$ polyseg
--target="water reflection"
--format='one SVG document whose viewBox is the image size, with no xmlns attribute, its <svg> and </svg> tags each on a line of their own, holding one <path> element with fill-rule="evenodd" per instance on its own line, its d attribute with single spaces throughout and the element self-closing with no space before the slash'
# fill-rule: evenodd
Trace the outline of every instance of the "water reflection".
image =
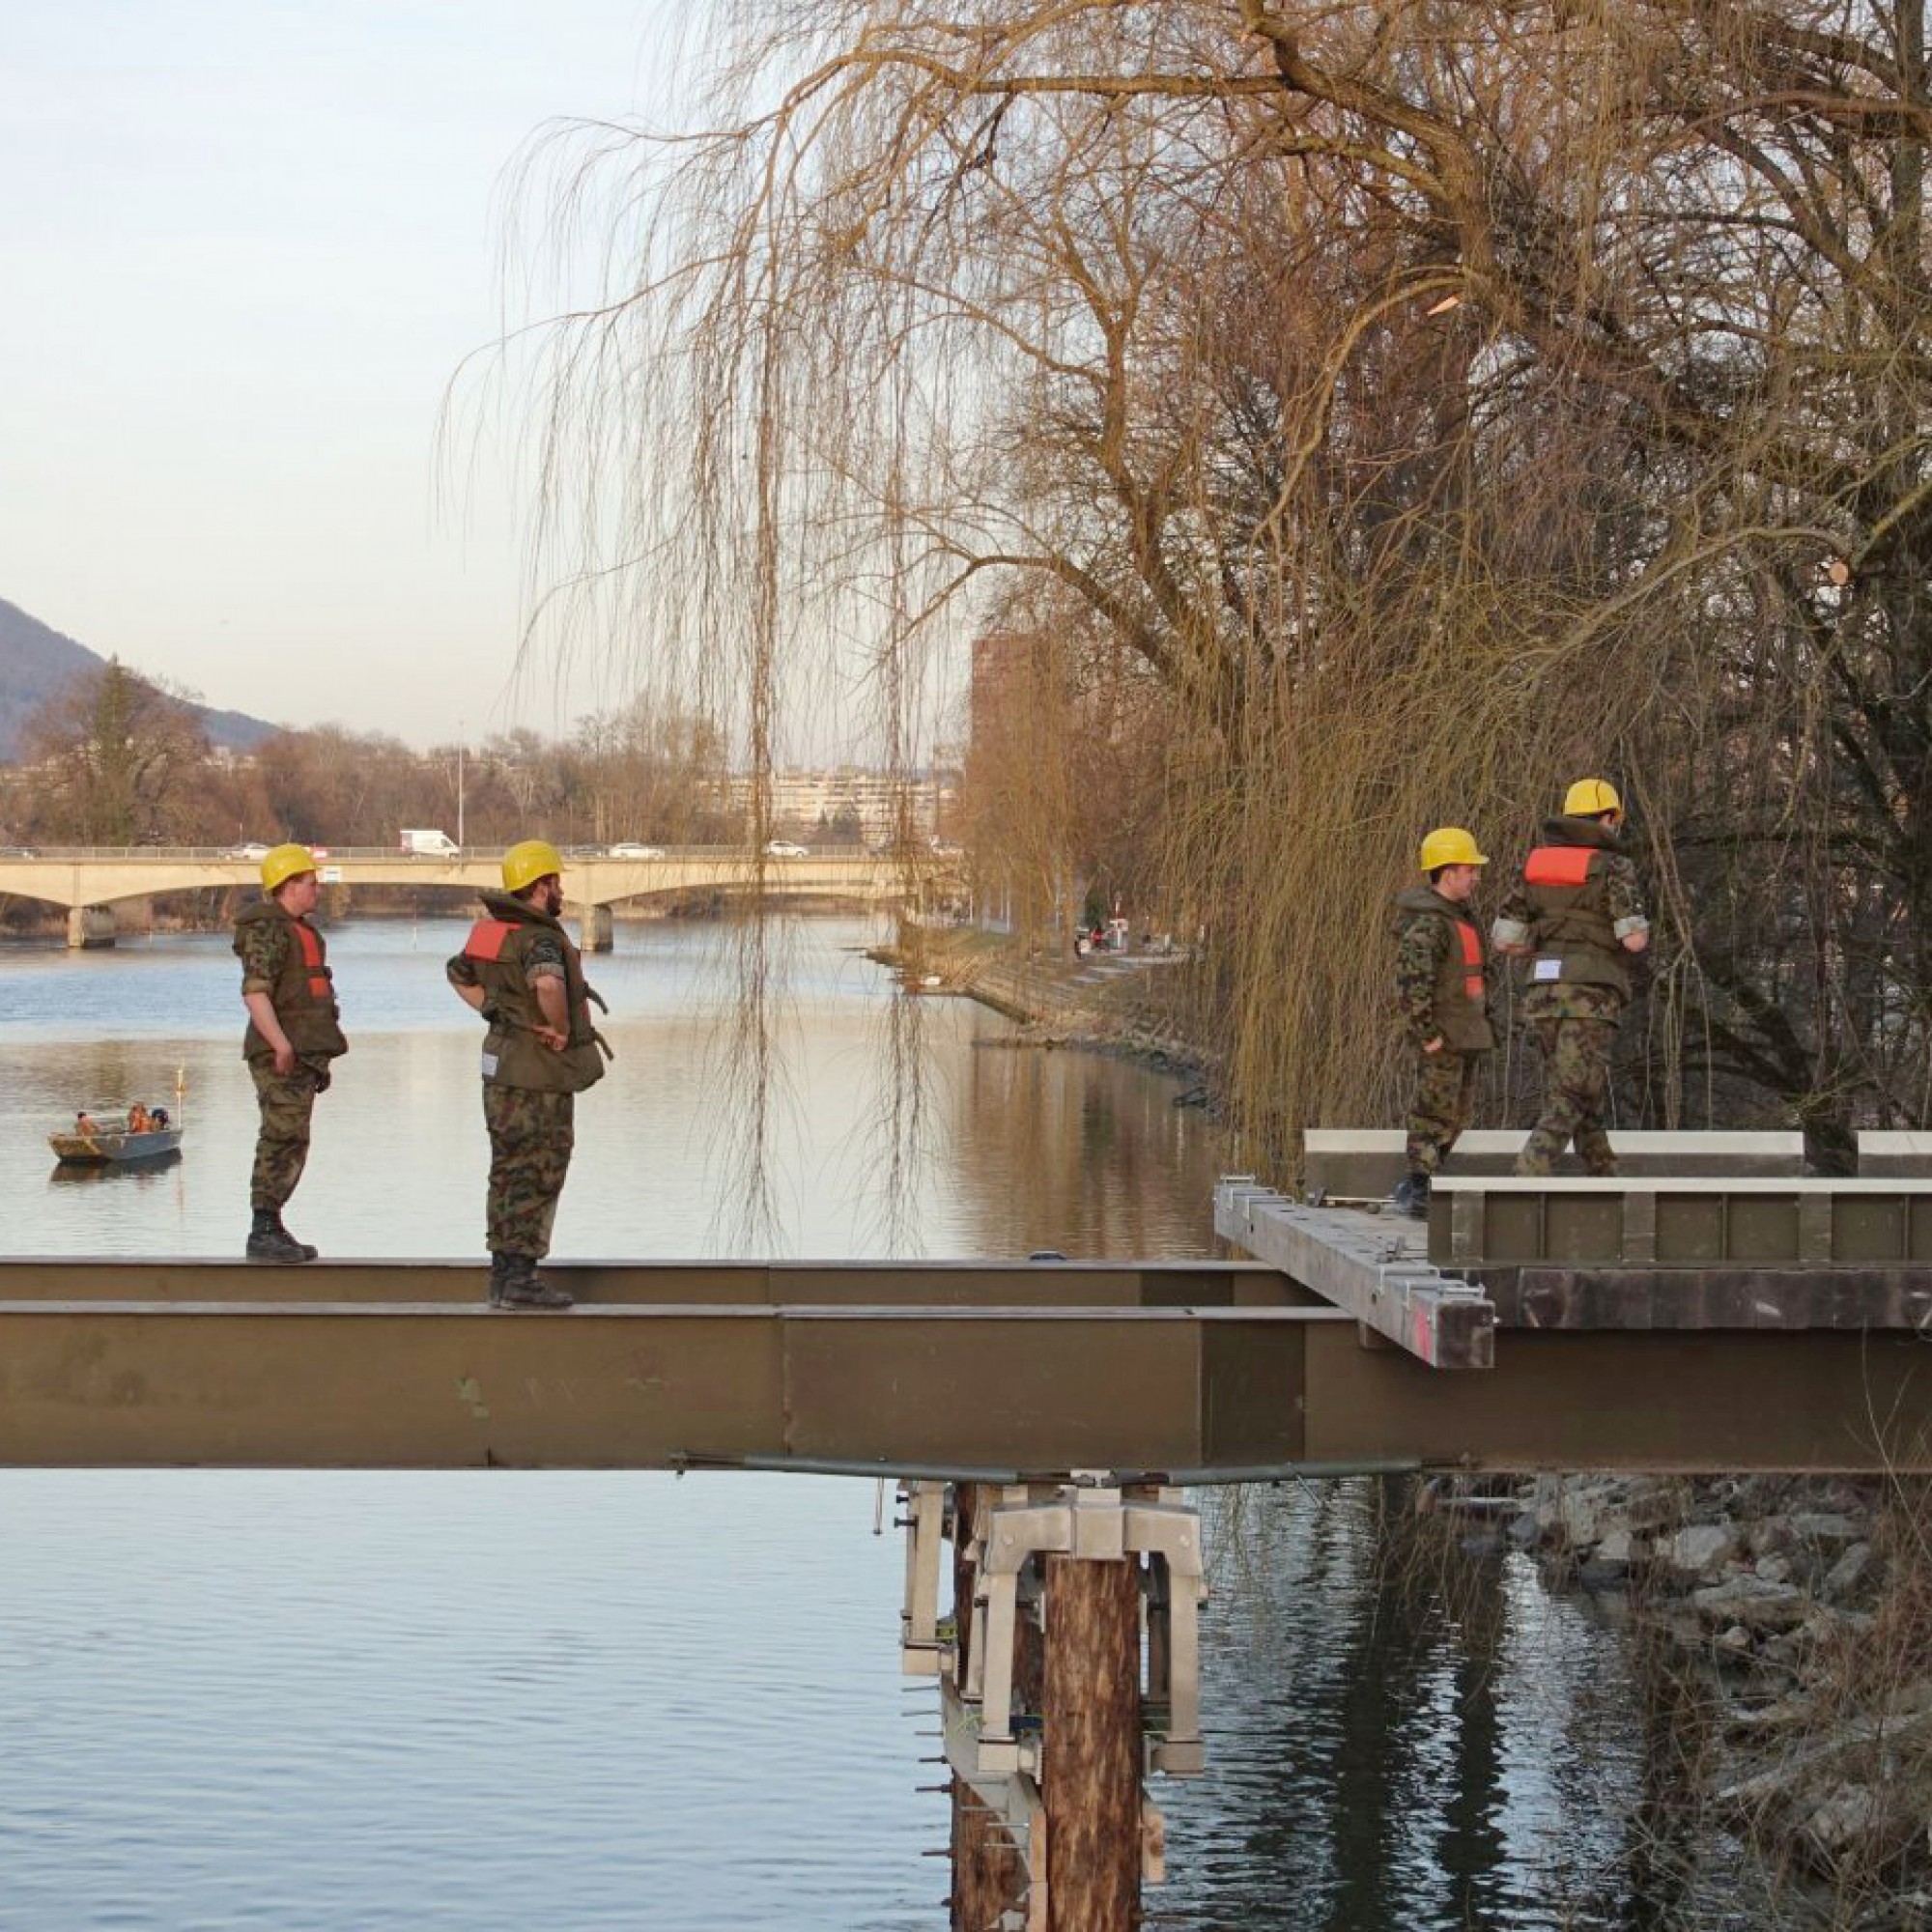
<svg viewBox="0 0 1932 1932">
<path fill-rule="evenodd" d="M 1413 1515 L 1408 1479 L 1365 1479 L 1211 1495 L 1204 1499 L 1214 1590 L 1203 1620 L 1204 1692 L 1213 1730 L 1208 1776 L 1196 1785 L 1165 1785 L 1174 1882 L 1157 1903 L 1184 1925 L 1272 1932 L 1363 1932 L 1381 1927 L 1581 1932 L 1581 1928 L 1748 1928 L 1773 1922 L 1731 1846 L 1687 1804 L 1673 1704 L 1689 1693 L 1680 1659 L 1661 1649 L 1633 1661 L 1623 1631 L 1581 1601 L 1550 1597 L 1524 1556 L 1463 1552 L 1454 1524 Z"/>
<path fill-rule="evenodd" d="M 134 1162 L 56 1162 L 48 1176 L 49 1185 L 122 1181 L 135 1183 L 155 1181 L 182 1164 L 183 1154 L 180 1148 Z"/>
<path fill-rule="evenodd" d="M 870 1529 L 870 1486 L 790 1479 L 10 1472 L 0 1492 L 0 1928 L 163 1928 L 781 1927 L 804 1932 L 939 1927 L 945 1802 L 930 1792 L 929 1691 L 897 1676 L 898 1548 Z M 1165 1926 L 1339 1931 L 1738 1923 L 1672 1802 L 1673 1714 L 1656 1681 L 1632 1678 L 1622 1634 L 1545 1593 L 1522 1561 L 1472 1561 L 1414 1521 L 1397 1486 L 1356 1481 L 1213 1498 L 1212 1592 L 1203 1625 L 1208 1776 L 1158 1787 L 1171 1818 L 1170 1886 L 1149 1901 Z M 1208 1248 L 1216 1135 L 1169 1082 L 1094 1056 L 1007 1049 L 1008 1025 L 964 1001 L 901 1000 L 855 952 L 867 924 L 800 923 L 791 931 L 778 1039 L 792 1085 L 771 1137 L 782 1254 L 1186 1256 Z M 182 1256 L 240 1249 L 256 1104 L 239 1050 L 242 1013 L 226 938 L 202 935 L 102 954 L 0 952 L 0 1164 L 32 1175 L 78 1094 L 167 1094 L 185 1066 L 189 1144 L 166 1168 L 51 1175 L 0 1227 L 7 1252 Z M 485 1164 L 473 1021 L 441 982 L 462 921 L 352 924 L 331 936 L 353 1044 L 317 1114 L 315 1151 L 290 1218 L 331 1254 L 479 1255 Z M 668 924 L 620 927 L 617 952 L 595 963 L 619 1061 L 579 1109 L 579 1149 L 557 1230 L 563 1256 L 729 1253 L 741 1178 L 722 1154 L 715 1021 L 730 998 L 715 935 Z"/>
<path fill-rule="evenodd" d="M 558 1256 L 1023 1254 L 1040 1246 L 1094 1257 L 1199 1254 L 1209 1242 L 1217 1144 L 1200 1113 L 1169 1104 L 1179 1087 L 1120 1062 L 980 1045 L 1010 1035 L 1009 1024 L 967 1001 L 902 1000 L 856 948 L 875 933 L 864 923 L 801 922 L 786 952 L 792 978 L 773 1017 L 783 1086 L 774 1106 L 766 1154 L 775 1218 L 752 1239 L 746 1233 L 747 1172 L 732 1158 L 732 1094 L 717 1047 L 730 984 L 716 934 L 668 922 L 619 928 L 619 951 L 595 960 L 595 980 L 613 1009 L 603 1028 L 618 1054 L 609 1077 L 580 1101 L 578 1147 L 555 1230 Z M 0 1161 L 18 1173 L 45 1153 L 45 1137 L 92 1094 L 172 1095 L 178 1065 L 186 1079 L 185 1169 L 178 1220 L 149 1223 L 134 1214 L 51 1211 L 32 1245 L 44 1252 L 229 1254 L 244 1230 L 257 1106 L 242 1057 L 238 967 L 221 939 L 172 937 L 126 954 L 0 951 L 0 1025 L 14 1076 L 0 1091 Z M 352 923 L 330 937 L 352 1047 L 316 1109 L 313 1152 L 289 1216 L 303 1237 L 343 1256 L 481 1255 L 487 1150 L 480 1110 L 480 1025 L 447 991 L 441 966 L 468 929 L 461 920 Z M 24 1251 L 18 1228 L 0 1231 L 0 1246 Z"/>
</svg>

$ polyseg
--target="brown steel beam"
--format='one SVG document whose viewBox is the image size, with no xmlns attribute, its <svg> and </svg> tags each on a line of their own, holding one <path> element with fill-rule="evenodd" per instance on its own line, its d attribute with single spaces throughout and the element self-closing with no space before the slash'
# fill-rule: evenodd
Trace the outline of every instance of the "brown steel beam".
<svg viewBox="0 0 1932 1932">
<path fill-rule="evenodd" d="M 1539 1264 L 1474 1271 L 1494 1308 L 1497 1326 L 1587 1329 L 1803 1329 L 1892 1330 L 1932 1335 L 1932 1268 L 1921 1266 L 1582 1266 Z"/>
<path fill-rule="evenodd" d="M 1272 1307 L 1323 1305 L 1319 1295 L 1285 1279 L 1276 1267 L 1258 1261 L 1045 1262 L 975 1260 L 922 1262 L 573 1261 L 545 1265 L 587 1305 L 778 1307 L 803 1305 L 1081 1307 Z M 0 1259 L 0 1301 L 55 1300 L 452 1303 L 483 1303 L 489 1271 L 482 1262 L 410 1260 L 318 1261 L 298 1270 L 270 1268 L 239 1259 L 134 1260 L 59 1257 Z"/>
<path fill-rule="evenodd" d="M 561 1316 L 515 1316 L 454 1303 L 27 1299 L 0 1303 L 0 1466 L 678 1467 L 700 1462 L 1052 1477 L 1085 1470 L 1213 1481 L 1310 1465 L 1709 1470 L 1932 1470 L 1932 1348 L 1908 1336 L 1833 1333 L 1588 1333 L 1514 1330 L 1498 1338 L 1495 1369 L 1482 1376 L 1445 1376 L 1397 1350 L 1361 1348 L 1353 1319 L 1328 1310 L 600 1304 Z"/>
<path fill-rule="evenodd" d="M 1643 1470 L 1685 1473 L 1932 1471 L 1932 1346 L 1909 1336 L 1833 1332 L 1548 1332 L 1518 1329 L 1496 1336 L 1496 1368 L 1487 1376 L 1442 1376 L 1396 1350 L 1346 1350 L 1311 1335 L 1307 1356 L 1307 1454 L 1341 1461 L 1370 1453 L 1414 1458 L 1417 1464 L 1504 1470 Z"/>
</svg>

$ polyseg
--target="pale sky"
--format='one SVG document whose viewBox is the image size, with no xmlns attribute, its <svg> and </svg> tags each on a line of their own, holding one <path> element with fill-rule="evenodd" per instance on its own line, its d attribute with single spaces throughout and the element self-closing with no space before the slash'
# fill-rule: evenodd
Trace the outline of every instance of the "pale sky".
<svg viewBox="0 0 1932 1932">
<path fill-rule="evenodd" d="M 610 695 L 583 688 L 504 703 L 524 603 L 521 478 L 490 456 L 452 492 L 436 445 L 440 408 L 460 361 L 494 339 L 503 311 L 498 267 L 505 174 L 525 141 L 552 117 L 668 119 L 662 0 L 24 0 L 7 9 L 0 41 L 0 595 L 89 646 L 196 689 L 206 701 L 294 724 L 333 721 L 426 743 L 525 722 L 548 732 Z"/>
</svg>

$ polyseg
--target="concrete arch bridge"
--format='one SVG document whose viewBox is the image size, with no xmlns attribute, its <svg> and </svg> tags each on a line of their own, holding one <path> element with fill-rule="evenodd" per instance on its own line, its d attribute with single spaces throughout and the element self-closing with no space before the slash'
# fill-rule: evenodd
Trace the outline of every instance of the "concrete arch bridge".
<svg viewBox="0 0 1932 1932">
<path fill-rule="evenodd" d="M 566 857 L 567 918 L 580 927 L 585 951 L 609 950 L 612 939 L 611 906 L 624 900 L 709 892 L 781 898 L 835 898 L 884 905 L 917 903 L 938 873 L 935 860 L 915 858 L 911 864 L 858 848 L 828 848 L 801 857 L 756 856 L 740 847 L 668 848 L 661 858 Z M 110 946 L 115 942 L 115 904 L 173 892 L 257 885 L 260 861 L 231 848 L 139 847 L 0 853 L 0 892 L 67 909 L 71 948 Z M 501 850 L 471 848 L 455 857 L 406 854 L 386 848 L 327 848 L 317 855 L 325 884 L 478 888 L 499 885 Z"/>
</svg>

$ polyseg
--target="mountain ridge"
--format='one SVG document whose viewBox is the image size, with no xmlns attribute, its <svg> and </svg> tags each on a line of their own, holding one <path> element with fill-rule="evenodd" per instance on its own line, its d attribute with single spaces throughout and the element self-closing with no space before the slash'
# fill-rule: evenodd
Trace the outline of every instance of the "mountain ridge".
<svg viewBox="0 0 1932 1932">
<path fill-rule="evenodd" d="M 25 727 L 36 712 L 79 677 L 100 670 L 109 661 L 107 657 L 48 625 L 9 601 L 0 598 L 0 762 L 15 760 L 23 750 Z M 251 750 L 282 727 L 242 712 L 189 702 L 213 745 L 239 751 Z M 142 676 L 139 666 L 128 667 Z"/>
</svg>

